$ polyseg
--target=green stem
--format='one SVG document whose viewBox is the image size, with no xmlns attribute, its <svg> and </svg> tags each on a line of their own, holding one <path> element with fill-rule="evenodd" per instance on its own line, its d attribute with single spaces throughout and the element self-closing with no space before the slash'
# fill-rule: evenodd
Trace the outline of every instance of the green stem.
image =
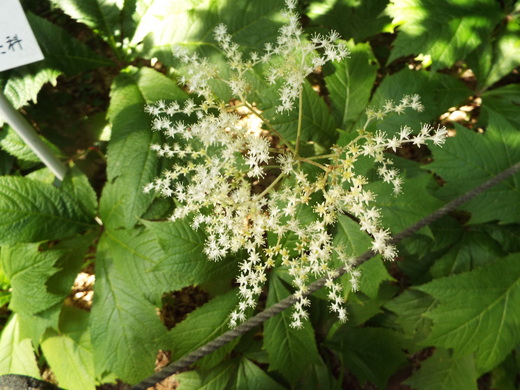
<svg viewBox="0 0 520 390">
<path fill-rule="evenodd" d="M 327 154 L 325 155 L 321 155 L 308 157 L 305 159 L 310 160 L 317 160 L 328 159 L 335 156 L 335 154 Z"/>
<path fill-rule="evenodd" d="M 263 122 L 269 129 L 271 131 L 286 145 L 289 150 L 295 154 L 296 152 L 295 150 L 285 138 L 273 127 L 265 117 L 246 101 L 244 101 L 243 104 L 246 107 L 255 115 L 263 121 Z"/>
<path fill-rule="evenodd" d="M 298 120 L 297 135 L 296 140 L 295 151 L 294 153 L 297 158 L 298 156 L 299 148 L 300 144 L 301 132 L 303 113 L 303 88 L 300 92 L 299 99 L 299 105 Z"/>
<path fill-rule="evenodd" d="M 303 162 L 308 163 L 317 167 L 318 167 L 326 172 L 328 172 L 328 168 L 324 165 L 318 163 L 312 160 L 305 158 L 299 157 L 298 160 L 299 162 Z"/>
<path fill-rule="evenodd" d="M 257 195 L 258 199 L 262 198 L 263 197 L 271 191 L 274 187 L 285 175 L 282 172 L 261 194 Z"/>
</svg>

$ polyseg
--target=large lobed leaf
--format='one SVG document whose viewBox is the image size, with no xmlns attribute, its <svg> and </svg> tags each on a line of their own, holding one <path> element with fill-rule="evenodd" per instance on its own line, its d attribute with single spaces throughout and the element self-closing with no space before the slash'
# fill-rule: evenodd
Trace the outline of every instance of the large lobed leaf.
<svg viewBox="0 0 520 390">
<path fill-rule="evenodd" d="M 424 341 L 425 345 L 441 346 L 447 348 L 453 348 L 458 357 L 474 352 L 478 372 L 483 373 L 492 369 L 502 361 L 520 341 L 520 254 L 514 254 L 497 260 L 491 264 L 472 271 L 435 280 L 417 288 L 439 300 L 439 304 L 426 314 L 433 322 L 431 335 Z"/>
<path fill-rule="evenodd" d="M 0 180 L 0 186 L 2 190 L 0 194 L 0 224 L 4 232 L 0 240 L 1 244 L 25 242 L 33 242 L 51 239 L 65 238 L 93 227 L 93 220 L 81 208 L 76 200 L 66 192 L 60 190 L 49 184 L 24 178 L 3 176 Z"/>
<path fill-rule="evenodd" d="M 38 43 L 44 55 L 45 59 L 39 65 L 45 68 L 57 69 L 70 76 L 102 66 L 116 65 L 110 59 L 94 52 L 82 42 L 76 39 L 72 38 L 69 32 L 43 18 L 28 12 L 27 16 L 30 25 L 38 39 Z"/>
<path fill-rule="evenodd" d="M 504 17 L 501 24 L 497 27 L 498 33 L 484 41 L 483 47 L 473 53 L 468 59 L 468 64 L 472 69 L 477 77 L 478 85 L 481 90 L 485 90 L 508 74 L 515 68 L 520 65 L 520 16 L 517 11 L 510 14 Z"/>
<path fill-rule="evenodd" d="M 328 146 L 332 145 L 338 137 L 336 130 L 336 124 L 327 106 L 322 98 L 313 89 L 310 83 L 306 82 L 303 86 L 302 97 L 303 100 L 302 113 L 301 141 L 314 141 L 321 145 Z M 296 108 L 288 113 L 280 114 L 275 111 L 278 104 L 278 94 L 273 87 L 263 90 L 260 96 L 261 104 L 258 106 L 264 111 L 263 115 L 270 120 L 270 124 L 287 140 L 292 141 L 296 140 L 298 119 L 298 109 Z"/>
<path fill-rule="evenodd" d="M 518 114 L 518 107 L 520 104 L 520 84 L 508 84 L 508 85 L 487 91 L 482 94 L 482 108 L 481 119 L 485 124 L 487 119 L 488 114 L 499 114 L 515 128 L 520 128 L 520 117 Z"/>
<path fill-rule="evenodd" d="M 354 45 L 351 40 L 347 43 L 351 53 L 347 60 L 332 64 L 333 73 L 325 77 L 325 81 L 330 95 L 332 110 L 334 116 L 338 127 L 347 131 L 352 131 L 354 125 L 358 120 L 360 115 L 364 113 L 370 98 L 371 90 L 376 77 L 377 66 L 376 61 L 369 44 L 360 44 Z"/>
<path fill-rule="evenodd" d="M 401 194 L 395 195 L 391 184 L 380 181 L 371 183 L 365 186 L 377 195 L 377 206 L 381 209 L 383 225 L 393 233 L 397 233 L 417 222 L 439 208 L 443 204 L 439 200 L 432 196 L 428 190 L 428 186 L 434 185 L 432 176 L 427 175 L 422 175 L 404 181 Z M 425 227 L 419 232 L 431 236 L 431 231 L 429 227 Z"/>
<path fill-rule="evenodd" d="M 389 0 L 372 0 L 368 1 L 350 0 L 327 0 L 325 1 L 312 1 L 307 13 L 314 24 L 321 25 L 334 29 L 345 39 L 353 38 L 357 42 L 362 41 L 385 30 L 392 20 L 384 12 Z"/>
<path fill-rule="evenodd" d="M 455 358 L 445 349 L 439 348 L 434 351 L 433 355 L 426 360 L 422 362 L 419 370 L 413 373 L 413 375 L 404 382 L 415 389 L 426 390 L 450 390 L 454 389 L 461 390 L 477 390 L 477 374 L 472 356 L 468 355 Z"/>
<path fill-rule="evenodd" d="M 229 315 L 238 303 L 237 290 L 235 289 L 219 296 L 188 314 L 187 318 L 172 329 L 169 336 L 171 347 L 173 351 L 172 360 L 176 360 L 213 340 L 217 337 L 229 330 Z M 197 363 L 198 365 L 206 368 L 215 366 L 235 347 L 239 340 L 238 338 L 207 356 Z"/>
<path fill-rule="evenodd" d="M 166 349 L 167 330 L 160 321 L 156 311 L 156 306 L 144 297 L 141 290 L 143 286 L 135 285 L 129 276 L 128 271 L 117 267 L 117 261 L 113 256 L 109 234 L 102 236 L 99 243 L 96 264 L 96 281 L 94 291 L 94 300 L 90 320 L 91 336 L 96 373 L 99 377 L 106 372 L 112 372 L 125 381 L 132 383 L 137 382 L 152 374 L 156 355 L 158 349 Z"/>
<path fill-rule="evenodd" d="M 292 320 L 290 311 L 285 311 L 266 321 L 264 327 L 264 346 L 269 356 L 269 369 L 278 371 L 291 383 L 295 383 L 302 375 L 306 371 L 315 363 L 319 362 L 319 357 L 313 330 L 310 323 L 306 322 L 301 329 L 295 329 L 290 327 Z M 276 274 L 272 274 L 269 281 L 269 293 L 266 306 L 270 306 L 278 302 L 287 297 L 290 293 Z"/>
<path fill-rule="evenodd" d="M 139 21 L 135 34 L 132 39 L 133 45 L 144 41 L 144 52 L 146 57 L 157 57 L 167 64 L 172 65 L 171 47 L 177 45 L 190 46 L 201 50 L 206 54 L 210 53 L 215 44 L 213 37 L 213 30 L 219 23 L 224 23 L 236 42 L 250 49 L 257 50 L 266 42 L 274 41 L 280 24 L 274 15 L 284 6 L 279 0 L 272 0 L 248 2 L 239 2 L 228 0 L 206 0 L 198 1 L 184 0 L 172 2 L 163 0 L 150 1 L 146 6 L 138 6 L 136 15 Z"/>
<path fill-rule="evenodd" d="M 60 333 L 54 330 L 50 330 L 46 333 L 45 338 L 41 345 L 42 350 L 45 355 L 45 359 L 51 368 L 60 386 L 67 389 L 84 390 L 96 390 L 95 379 L 94 364 L 91 341 L 88 326 L 89 312 L 72 307 L 65 306 L 63 309 L 60 320 Z"/>
<path fill-rule="evenodd" d="M 58 6 L 67 14 L 79 22 L 83 23 L 101 35 L 114 50 L 117 46 L 117 43 L 125 37 L 130 38 L 133 31 L 131 30 L 127 32 L 125 28 L 131 27 L 128 18 L 130 17 L 135 6 L 136 0 L 127 1 L 121 0 L 85 0 L 81 1 L 67 0 L 52 0 L 53 3 Z"/>
<path fill-rule="evenodd" d="M 19 318 L 18 314 L 13 314 L 3 329 L 0 341 L 0 374 L 14 374 L 25 375 L 40 378 L 40 373 L 36 360 L 33 347 L 30 339 L 20 337 Z"/>
<path fill-rule="evenodd" d="M 10 126 L 6 126 L 3 131 L 0 132 L 0 147 L 8 153 L 24 163 L 28 162 L 34 165 L 41 164 L 41 160 Z M 49 146 L 56 156 L 60 156 L 60 151 L 53 145 L 43 137 L 38 135 L 39 139 L 48 146 Z"/>
<path fill-rule="evenodd" d="M 342 247 L 348 255 L 355 256 L 359 256 L 371 248 L 371 239 L 366 233 L 361 231 L 358 224 L 346 215 L 340 215 L 334 230 L 334 239 L 333 243 L 335 247 Z M 386 269 L 382 261 L 380 256 L 376 256 L 362 264 L 358 268 L 361 273 L 359 285 L 359 290 L 373 299 L 377 296 L 381 283 L 387 280 L 393 280 Z"/>
<path fill-rule="evenodd" d="M 327 341 L 326 345 L 340 356 L 344 365 L 361 381 L 370 381 L 377 385 L 377 388 L 384 389 L 389 378 L 398 368 L 406 363 L 406 356 L 401 349 L 402 337 L 396 332 L 389 329 L 368 327 L 360 328 L 353 328 L 343 327 L 335 333 L 332 339 Z"/>
<path fill-rule="evenodd" d="M 437 278 L 451 274 L 461 273 L 486 264 L 498 257 L 505 255 L 498 243 L 486 234 L 480 232 L 464 231 L 462 235 L 456 243 L 450 247 L 448 251 L 437 258 L 430 270 L 433 277 Z"/>
<path fill-rule="evenodd" d="M 185 95 L 172 80 L 150 68 L 143 68 L 139 70 L 131 67 L 114 80 L 111 92 L 111 102 L 108 115 L 112 126 L 112 132 L 108 147 L 107 158 L 107 182 L 100 200 L 100 216 L 106 226 L 114 229 L 119 227 L 130 228 L 136 224 L 139 217 L 148 209 L 154 198 L 154 194 L 145 194 L 142 189 L 159 174 L 158 170 L 159 162 L 156 153 L 150 150 L 151 144 L 159 142 L 160 138 L 159 133 L 153 133 L 151 129 L 151 118 L 144 110 L 145 104 L 154 102 L 160 99 L 183 100 Z"/>
<path fill-rule="evenodd" d="M 485 134 L 479 134 L 457 125 L 457 133 L 454 138 L 450 138 L 442 148 L 433 148 L 433 154 L 434 162 L 425 167 L 434 172 L 446 181 L 445 185 L 436 192 L 442 199 L 451 200 L 491 178 L 507 168 L 520 161 L 520 137 L 518 137 L 518 129 L 514 128 L 504 117 L 489 110 L 489 123 Z M 517 206 L 520 202 L 520 174 L 515 175 L 496 185 L 467 203 L 461 208 L 471 213 L 470 223 L 475 224 L 496 220 L 502 223 L 509 223 L 520 222 L 520 214 Z"/>
<path fill-rule="evenodd" d="M 51 251 L 39 252 L 39 244 L 19 244 L 15 245 L 2 247 L 0 259 L 2 268 L 9 279 L 13 290 L 10 305 L 11 310 L 29 315 L 33 315 L 43 311 L 58 303 L 63 299 L 60 295 L 54 294 L 49 292 L 46 285 L 48 278 L 58 272 L 58 268 L 54 267 L 56 262 L 63 253 L 60 251 Z"/>
<path fill-rule="evenodd" d="M 204 253 L 204 244 L 206 237 L 203 232 L 192 229 L 188 221 L 178 220 L 174 222 L 143 222 L 164 251 L 164 256 L 149 270 L 169 276 L 169 282 L 170 290 L 178 290 L 184 287 L 201 284 L 217 280 L 231 279 L 236 274 L 236 260 L 233 256 L 219 261 L 209 261 Z"/>
<path fill-rule="evenodd" d="M 500 20 L 501 15 L 498 3 L 493 0 L 460 1 L 452 0 L 393 0 L 387 9 L 388 13 L 392 16 L 394 25 L 399 26 L 399 30 L 388 63 L 399 57 L 418 54 L 430 55 L 432 59 L 432 71 L 451 66 L 458 60 L 464 60 L 469 53 L 478 48 L 484 38 L 489 35 Z"/>
<path fill-rule="evenodd" d="M 425 293 L 412 289 L 408 289 L 393 299 L 385 303 L 384 307 L 397 315 L 396 321 L 402 328 L 407 339 L 411 339 L 415 342 L 408 349 L 415 351 L 423 348 L 416 345 L 416 341 L 425 339 L 430 334 L 431 324 L 432 320 L 423 315 L 436 305 L 437 301 L 432 297 Z"/>
</svg>

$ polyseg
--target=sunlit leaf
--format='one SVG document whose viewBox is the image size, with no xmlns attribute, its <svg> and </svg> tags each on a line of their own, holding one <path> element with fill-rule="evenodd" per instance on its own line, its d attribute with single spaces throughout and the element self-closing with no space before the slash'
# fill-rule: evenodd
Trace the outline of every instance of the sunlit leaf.
<svg viewBox="0 0 520 390">
<path fill-rule="evenodd" d="M 66 388 L 73 388 L 79 390 L 95 390 L 96 388 L 92 348 L 88 326 L 89 313 L 79 309 L 71 307 L 65 307 L 60 318 L 60 333 L 53 330 L 48 331 L 41 346 L 47 362 L 51 368 L 60 386 Z"/>
<path fill-rule="evenodd" d="M 36 362 L 35 353 L 29 338 L 21 339 L 20 337 L 18 317 L 17 314 L 13 314 L 3 329 L 0 339 L 0 373 L 5 374 L 15 374 L 31 376 L 36 378 L 40 378 L 40 372 Z"/>
<path fill-rule="evenodd" d="M 388 63 L 402 56 L 425 54 L 432 57 L 432 71 L 451 66 L 457 61 L 465 59 L 467 55 L 481 44 L 483 38 L 490 34 L 501 17 L 498 3 L 492 0 L 455 1 L 451 0 L 393 0 L 387 9 L 389 14 L 393 17 L 393 24 L 400 27 Z"/>
<path fill-rule="evenodd" d="M 377 67 L 375 58 L 369 44 L 359 44 L 355 45 L 350 41 L 348 45 L 351 52 L 347 60 L 337 63 L 332 63 L 333 72 L 324 78 L 330 95 L 333 115 L 336 119 L 337 126 L 342 129 L 348 131 L 353 131 L 352 127 L 365 111 L 371 95 L 371 88 L 375 80 Z"/>
<path fill-rule="evenodd" d="M 160 99 L 183 100 L 186 95 L 178 88 L 176 83 L 156 71 L 149 68 L 136 69 L 131 68 L 114 79 L 111 91 L 111 103 L 108 114 L 112 127 L 112 134 L 108 145 L 107 160 L 107 174 L 108 182 L 105 187 L 100 202 L 100 215 L 105 225 L 114 228 L 131 228 L 148 208 L 153 201 L 155 194 L 145 194 L 142 189 L 158 175 L 159 162 L 156 153 L 150 150 L 150 146 L 160 140 L 159 134 L 151 131 L 151 118 L 144 110 L 146 104 L 155 102 Z"/>
</svg>

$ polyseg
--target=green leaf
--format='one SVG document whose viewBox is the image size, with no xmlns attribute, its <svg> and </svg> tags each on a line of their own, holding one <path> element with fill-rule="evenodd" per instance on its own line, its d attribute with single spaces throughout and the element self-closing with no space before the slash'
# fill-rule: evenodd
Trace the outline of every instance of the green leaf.
<svg viewBox="0 0 520 390">
<path fill-rule="evenodd" d="M 160 140 L 159 134 L 152 132 L 150 123 L 151 117 L 143 111 L 145 104 L 154 102 L 160 99 L 183 100 L 186 95 L 178 87 L 176 83 L 151 68 L 143 68 L 139 70 L 130 67 L 127 71 L 117 76 L 113 83 L 111 91 L 111 101 L 108 114 L 112 127 L 112 135 L 108 145 L 107 160 L 107 182 L 100 200 L 100 208 L 99 212 L 105 226 L 115 229 L 120 227 L 131 228 L 136 224 L 138 219 L 148 208 L 153 201 L 154 195 L 143 193 L 143 187 L 158 175 L 158 158 L 155 152 L 150 150 L 150 146 Z"/>
<path fill-rule="evenodd" d="M 437 348 L 431 357 L 422 362 L 419 370 L 415 371 L 411 377 L 407 379 L 404 383 L 418 390 L 450 390 L 454 389 L 461 390 L 477 390 L 477 380 L 478 376 L 476 371 L 473 357 L 469 355 L 454 358 L 447 350 L 441 348 Z"/>
<path fill-rule="evenodd" d="M 351 218 L 345 215 L 339 215 L 337 224 L 335 226 L 333 234 L 334 237 L 333 246 L 342 248 L 348 255 L 359 256 L 371 248 L 371 237 L 365 232 L 361 231 L 359 225 Z"/>
<path fill-rule="evenodd" d="M 517 129 L 513 128 L 502 116 L 490 111 L 489 116 L 489 125 L 485 134 L 479 134 L 457 125 L 457 134 L 454 138 L 450 138 L 442 148 L 433 148 L 433 162 L 426 167 L 447 181 L 435 194 L 445 200 L 451 200 L 491 178 L 520 160 L 520 140 Z M 520 213 L 511 212 L 511 205 L 520 204 L 520 175 L 516 174 L 498 184 L 461 206 L 462 209 L 468 211 L 472 214 L 469 223 L 474 224 L 497 220 L 502 223 L 520 222 Z"/>
<path fill-rule="evenodd" d="M 166 349 L 167 330 L 160 321 L 155 306 L 142 296 L 141 287 L 134 285 L 126 272 L 122 272 L 117 268 L 114 260 L 111 255 L 108 235 L 103 235 L 99 241 L 96 264 L 96 281 L 94 289 L 94 300 L 91 313 L 90 322 L 91 334 L 96 374 L 100 375 L 106 372 L 112 372 L 126 382 L 135 383 L 153 374 L 156 354 L 159 349 Z"/>
<path fill-rule="evenodd" d="M 473 61 L 469 63 L 475 71 L 480 88 L 485 89 L 509 74 L 513 69 L 520 65 L 520 17 L 517 13 L 503 17 L 503 22 L 499 27 L 499 31 L 497 35 L 494 39 L 488 41 L 485 47 L 477 49 L 473 54 Z"/>
<path fill-rule="evenodd" d="M 195 388 L 199 390 L 228 389 L 233 388 L 232 385 L 235 378 L 237 367 L 236 368 L 237 363 L 236 360 L 229 360 L 221 363 L 217 366 L 210 370 L 206 371 L 201 374 L 202 381 L 200 387 Z"/>
<path fill-rule="evenodd" d="M 384 12 L 389 0 L 373 0 L 369 1 L 349 0 L 327 0 L 325 1 L 316 1 L 312 2 L 306 13 L 315 25 L 326 26 L 335 30 L 345 39 L 353 38 L 357 42 L 363 41 L 372 36 L 382 32 L 391 20 Z"/>
<path fill-rule="evenodd" d="M 366 233 L 361 231 L 358 224 L 346 215 L 340 215 L 333 234 L 334 238 L 333 243 L 334 247 L 341 247 L 348 255 L 359 256 L 371 248 L 371 239 Z M 380 284 L 386 280 L 393 280 L 386 269 L 380 257 L 376 256 L 360 265 L 361 276 L 359 290 L 372 298 L 376 297 L 378 293 Z"/>
<path fill-rule="evenodd" d="M 238 303 L 237 290 L 235 289 L 225 294 L 219 295 L 207 303 L 188 314 L 185 320 L 175 326 L 170 332 L 169 337 L 173 353 L 172 360 L 176 360 L 202 346 L 229 330 L 229 315 Z M 236 339 L 223 347 L 213 352 L 197 363 L 207 368 L 213 366 L 222 360 L 233 348 L 240 339 Z"/>
<path fill-rule="evenodd" d="M 498 244 L 488 235 L 480 232 L 470 232 L 464 232 L 462 236 L 449 250 L 436 260 L 430 271 L 434 278 L 470 271 L 470 270 L 484 265 L 505 254 Z"/>
<path fill-rule="evenodd" d="M 216 280 L 231 279 L 236 274 L 237 266 L 237 262 L 236 257 L 230 257 L 216 262 L 208 260 L 204 253 L 204 244 L 206 237 L 204 233 L 199 230 L 195 231 L 186 220 L 176 220 L 178 221 L 158 222 L 150 222 L 142 221 L 145 225 L 155 236 L 157 240 L 165 252 L 165 257 L 153 267 L 154 271 L 171 275 L 170 282 L 171 290 L 177 290 L 187 286 L 198 285 Z"/>
<path fill-rule="evenodd" d="M 19 177 L 2 176 L 0 180 L 0 221 L 3 232 L 0 243 L 5 244 L 20 242 L 33 242 L 51 239 L 58 239 L 74 235 L 76 233 L 84 231 L 93 227 L 92 220 L 81 209 L 77 202 L 72 199 L 68 194 L 51 185 Z"/>
<path fill-rule="evenodd" d="M 58 76 L 62 73 L 60 70 L 47 67 L 43 67 L 38 63 L 26 65 L 9 71 L 9 77 L 4 88 L 4 93 L 7 99 L 11 102 L 15 109 L 17 109 L 25 105 L 31 100 L 36 102 L 38 94 L 44 84 L 49 83 L 54 86 L 56 86 Z M 4 123 L 2 118 L 0 118 L 0 125 Z"/>
<path fill-rule="evenodd" d="M 520 85 L 516 84 L 510 84 L 505 86 L 487 91 L 482 94 L 482 108 L 481 119 L 487 126 L 488 116 L 493 113 L 500 115 L 514 127 L 518 129 L 520 126 L 520 117 L 518 114 L 518 105 L 520 105 Z"/>
<path fill-rule="evenodd" d="M 496 368 L 491 372 L 491 387 L 502 390 L 516 390 L 517 386 L 516 384 L 517 380 L 518 366 L 518 356 L 514 351 Z"/>
<path fill-rule="evenodd" d="M 27 314 L 23 312 L 16 313 L 19 315 L 19 329 L 21 338 L 30 338 L 35 349 L 39 348 L 43 335 L 48 328 L 54 329 L 58 329 L 59 316 L 64 302 L 60 302 L 49 308 L 36 314 Z"/>
<path fill-rule="evenodd" d="M 469 53 L 477 48 L 485 37 L 491 34 L 501 17 L 499 6 L 495 1 L 491 0 L 457 1 L 451 0 L 393 0 L 386 10 L 393 19 L 393 24 L 399 27 L 397 38 L 393 44 L 394 48 L 391 53 L 388 63 L 400 57 L 419 54 L 430 55 L 432 59 L 432 70 L 450 67 L 458 60 L 464 60 Z"/>
<path fill-rule="evenodd" d="M 320 362 L 312 364 L 310 369 L 303 373 L 303 375 L 298 383 L 296 388 L 300 390 L 313 390 L 318 389 L 339 390 L 343 389 L 341 378 L 336 378 L 332 371 L 334 370 L 320 358 Z"/>
<path fill-rule="evenodd" d="M 53 372 L 60 386 L 64 388 L 83 390 L 96 390 L 94 367 L 94 363 L 88 325 L 89 313 L 85 311 L 72 307 L 65 306 L 63 310 L 60 319 L 60 332 L 51 329 L 47 332 L 41 345 L 46 360 Z"/>
<path fill-rule="evenodd" d="M 378 256 L 365 262 L 358 267 L 361 273 L 359 284 L 359 290 L 371 298 L 375 299 L 378 295 L 380 284 L 386 281 L 393 281 L 395 280 L 388 272 L 380 256 Z"/>
<path fill-rule="evenodd" d="M 243 357 L 240 361 L 237 372 L 237 376 L 235 385 L 236 389 L 265 390 L 263 389 L 282 390 L 286 388 L 282 386 L 273 379 L 259 367 L 249 359 Z"/>
<path fill-rule="evenodd" d="M 75 166 L 71 166 L 61 185 L 62 190 L 70 194 L 72 198 L 76 199 L 80 207 L 85 214 L 92 218 L 96 217 L 97 205 L 97 196 L 86 175 L 79 169 Z"/>
<path fill-rule="evenodd" d="M 35 34 L 38 38 L 38 43 L 45 58 L 42 62 L 38 63 L 38 67 L 45 68 L 56 69 L 70 76 L 102 66 L 107 66 L 116 65 L 110 59 L 94 52 L 82 42 L 72 38 L 69 32 L 41 17 L 35 15 L 29 12 L 27 15 L 28 20 Z"/>
<path fill-rule="evenodd" d="M 476 364 L 479 373 L 487 372 L 500 363 L 520 341 L 520 255 L 516 254 L 497 260 L 491 264 L 472 271 L 435 280 L 427 284 L 417 287 L 421 291 L 428 293 L 441 302 L 426 315 L 434 321 L 431 335 L 424 343 L 428 345 L 441 346 L 447 348 L 453 348 L 457 356 L 462 356 L 474 352 L 476 356 Z"/>
<path fill-rule="evenodd" d="M 520 226 L 517 224 L 505 225 L 487 224 L 482 227 L 484 231 L 492 237 L 495 241 L 499 243 L 500 247 L 505 251 L 510 253 L 515 252 L 520 252 Z"/>
<path fill-rule="evenodd" d="M 100 233 L 97 229 L 94 231 L 67 239 L 61 240 L 57 243 L 52 242 L 51 251 L 60 251 L 62 254 L 54 266 L 60 270 L 49 278 L 48 284 L 50 292 L 60 295 L 65 298 L 70 294 L 71 289 L 78 274 L 85 265 L 86 258 L 89 256 L 89 249 L 99 237 Z"/>
<path fill-rule="evenodd" d="M 397 315 L 396 321 L 403 329 L 405 336 L 410 339 L 421 340 L 428 336 L 430 332 L 432 321 L 424 315 L 436 305 L 437 301 L 430 296 L 420 291 L 409 289 L 385 304 L 385 308 L 393 312 Z M 415 345 L 414 346 L 415 349 L 421 348 Z"/>
<path fill-rule="evenodd" d="M 123 7 L 123 3 L 135 4 L 135 0 L 129 2 L 117 0 L 84 0 L 80 2 L 73 0 L 51 0 L 54 4 L 61 8 L 64 12 L 77 21 L 86 25 L 96 32 L 115 50 L 118 40 L 122 40 L 125 36 L 126 31 L 122 31 L 122 18 L 121 12 Z M 128 35 L 126 38 L 130 38 Z"/>
<path fill-rule="evenodd" d="M 0 147 L 7 152 L 18 159 L 30 162 L 41 163 L 41 158 L 36 155 L 32 150 L 20 137 L 10 126 L 5 126 L 4 130 L 0 134 Z M 61 157 L 61 152 L 53 145 L 43 137 L 39 136 L 38 137 L 41 141 L 51 148 L 55 155 Z"/>
<path fill-rule="evenodd" d="M 39 244 L 19 244 L 10 246 L 3 246 L 0 253 L 2 268 L 9 279 L 13 290 L 10 305 L 10 309 L 16 312 L 23 313 L 29 316 L 43 311 L 62 301 L 64 297 L 49 292 L 46 284 L 48 279 L 59 270 L 54 265 L 62 254 L 62 251 L 49 251 L 39 252 Z"/>
<path fill-rule="evenodd" d="M 18 314 L 13 314 L 3 329 L 0 339 L 0 373 L 5 374 L 15 374 L 31 376 L 36 378 L 40 378 L 40 372 L 37 365 L 33 347 L 29 338 L 21 339 L 20 336 Z"/>
<path fill-rule="evenodd" d="M 393 233 L 397 233 L 417 222 L 442 206 L 442 202 L 432 196 L 428 190 L 428 186 L 435 184 L 431 175 L 423 175 L 405 180 L 402 187 L 402 194 L 394 195 L 392 185 L 381 181 L 370 183 L 365 187 L 377 195 L 377 205 L 381 210 L 383 225 Z M 429 227 L 425 227 L 420 230 L 421 233 L 431 236 L 431 231 Z"/>
<path fill-rule="evenodd" d="M 269 357 L 269 370 L 277 370 L 291 383 L 296 383 L 303 373 L 311 367 L 312 363 L 320 362 L 313 329 L 309 322 L 304 322 L 302 329 L 297 329 L 290 327 L 292 320 L 291 313 L 286 310 L 264 322 L 264 346 L 268 353 Z M 289 291 L 285 288 L 281 280 L 276 274 L 272 274 L 269 281 L 269 294 L 267 300 L 267 307 L 271 306 L 290 295 Z"/>
<path fill-rule="evenodd" d="M 324 146 L 331 146 L 338 137 L 334 120 L 331 116 L 328 108 L 323 99 L 313 89 L 310 83 L 306 82 L 303 87 L 303 107 L 301 134 L 301 141 L 313 141 Z M 263 112 L 263 115 L 268 118 L 272 126 L 283 135 L 286 140 L 292 141 L 296 141 L 298 118 L 298 110 L 297 108 L 285 114 L 280 114 L 276 112 L 278 94 L 273 88 L 262 90 L 260 108 Z"/>
<path fill-rule="evenodd" d="M 275 13 L 281 9 L 283 5 L 277 0 L 269 0 L 254 2 L 239 2 L 228 0 L 203 0 L 199 1 L 181 0 L 174 3 L 162 0 L 156 0 L 137 8 L 137 14 L 139 23 L 132 39 L 134 45 L 144 40 L 144 52 L 148 58 L 157 57 L 163 62 L 171 66 L 172 62 L 171 47 L 177 45 L 189 46 L 200 49 L 206 55 L 213 51 L 214 44 L 213 31 L 214 27 L 220 23 L 225 23 L 234 41 L 250 49 L 257 50 L 267 42 L 274 41 L 279 28 L 281 24 Z"/>
<path fill-rule="evenodd" d="M 176 378 L 179 383 L 177 390 L 200 390 L 202 381 L 201 377 L 197 371 L 193 370 L 194 371 L 188 371 L 177 374 Z"/>
<path fill-rule="evenodd" d="M 377 385 L 378 388 L 384 389 L 390 376 L 395 373 L 398 368 L 406 363 L 406 356 L 400 348 L 401 340 L 401 336 L 397 333 L 388 329 L 364 327 L 365 328 L 350 328 L 342 327 L 339 331 L 334 334 L 333 338 L 325 344 L 340 356 L 344 365 L 361 381 L 370 381 Z"/>
<path fill-rule="evenodd" d="M 124 275 L 126 282 L 135 286 L 139 286 L 140 294 L 150 302 L 157 306 L 161 306 L 161 297 L 163 293 L 178 289 L 175 281 L 179 275 L 173 270 L 156 270 L 155 268 L 158 263 L 163 260 L 165 254 L 158 242 L 155 234 L 148 230 L 139 229 L 127 230 L 122 229 L 116 230 L 107 230 L 105 232 L 104 240 L 106 255 L 111 257 L 114 267 L 120 275 Z"/>
<path fill-rule="evenodd" d="M 332 109 L 338 127 L 347 131 L 352 131 L 354 125 L 358 120 L 360 115 L 364 113 L 368 104 L 371 94 L 371 89 L 376 78 L 377 64 L 369 44 L 360 44 L 354 45 L 352 41 L 348 41 L 348 46 L 351 52 L 350 56 L 347 60 L 332 64 L 333 73 L 325 77 L 326 86 L 330 94 Z"/>
<path fill-rule="evenodd" d="M 13 157 L 6 153 L 2 150 L 0 150 L 0 176 L 8 175 L 11 171 L 13 167 L 14 161 L 15 160 Z"/>
</svg>

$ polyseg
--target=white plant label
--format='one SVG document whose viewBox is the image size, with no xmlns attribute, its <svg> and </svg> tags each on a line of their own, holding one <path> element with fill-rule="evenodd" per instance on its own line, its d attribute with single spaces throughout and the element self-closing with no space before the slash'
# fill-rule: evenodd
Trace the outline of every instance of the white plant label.
<svg viewBox="0 0 520 390">
<path fill-rule="evenodd" d="M 0 0 L 0 72 L 44 59 L 44 57 L 28 22 L 24 12 L 18 0 Z"/>
</svg>

